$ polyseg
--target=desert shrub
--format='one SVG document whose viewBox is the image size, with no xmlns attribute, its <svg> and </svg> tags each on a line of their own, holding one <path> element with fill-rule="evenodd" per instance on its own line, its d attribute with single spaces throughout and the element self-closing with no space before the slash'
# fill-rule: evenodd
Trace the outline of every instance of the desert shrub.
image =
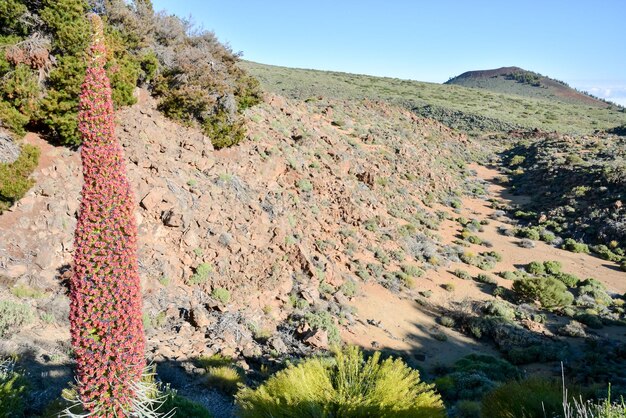
<svg viewBox="0 0 626 418">
<path fill-rule="evenodd" d="M 553 276 L 553 277 L 562 282 L 568 287 L 575 287 L 579 284 L 580 279 L 574 275 L 567 273 L 566 273 L 561 272 L 554 275 Z"/>
<path fill-rule="evenodd" d="M 493 285 L 497 284 L 497 281 L 491 276 L 487 274 L 481 273 L 476 276 L 474 280 L 480 283 L 489 284 L 489 285 Z"/>
<path fill-rule="evenodd" d="M 617 262 L 621 261 L 622 257 L 612 251 L 606 245 L 600 244 L 602 245 L 596 245 L 591 247 L 591 250 L 596 254 L 605 260 Z"/>
<path fill-rule="evenodd" d="M 440 324 L 446 327 L 450 328 L 454 327 L 455 323 L 455 320 L 451 317 L 447 316 L 443 315 L 445 316 L 441 316 L 439 319 Z"/>
<path fill-rule="evenodd" d="M 536 241 L 540 240 L 541 236 L 537 228 L 531 227 L 524 227 L 516 229 L 515 233 L 517 237 L 521 238 L 525 238 Z"/>
<path fill-rule="evenodd" d="M 0 337 L 6 337 L 11 334 L 20 330 L 21 327 L 31 322 L 34 318 L 34 313 L 31 307 L 25 304 L 21 304 L 6 300 L 0 301 Z"/>
<path fill-rule="evenodd" d="M 328 340 L 331 345 L 338 345 L 341 341 L 339 331 L 332 317 L 328 311 L 316 311 L 314 312 L 307 312 L 304 316 L 304 321 L 313 329 L 320 329 L 326 331 L 328 336 Z"/>
<path fill-rule="evenodd" d="M 549 244 L 552 244 L 556 239 L 556 235 L 553 233 L 547 230 L 544 229 L 540 231 L 540 240 L 545 242 Z"/>
<path fill-rule="evenodd" d="M 543 264 L 546 273 L 553 275 L 559 274 L 561 272 L 562 264 L 558 261 L 545 261 Z"/>
<path fill-rule="evenodd" d="M 498 273 L 499 276 L 507 280 L 515 280 L 521 278 L 520 276 L 521 276 L 518 271 L 506 271 Z"/>
<path fill-rule="evenodd" d="M 0 417 L 5 417 L 10 418 L 23 416 L 26 403 L 27 382 L 21 373 L 15 370 L 15 364 L 13 360 L 9 359 L 4 360 L 0 359 Z"/>
<path fill-rule="evenodd" d="M 225 365 L 221 366 L 208 367 L 206 370 L 207 384 L 209 387 L 217 389 L 225 393 L 230 394 L 235 394 L 243 384 L 243 379 L 242 372 L 232 365 Z"/>
<path fill-rule="evenodd" d="M 170 411 L 175 411 L 175 417 L 180 418 L 212 418 L 212 416 L 202 405 L 177 394 L 176 392 L 172 390 L 168 393 L 166 398 L 161 407 L 159 408 L 158 412 L 166 413 Z"/>
<path fill-rule="evenodd" d="M 503 382 L 521 377 L 521 372 L 517 367 L 512 365 L 508 361 L 488 355 L 480 354 L 470 354 L 458 360 L 454 365 L 454 370 L 466 372 L 473 371 L 479 371 L 483 373 L 489 378 L 495 381 Z"/>
<path fill-rule="evenodd" d="M 472 278 L 471 274 L 465 270 L 457 269 L 453 271 L 453 274 L 457 277 L 464 280 L 471 280 Z"/>
<path fill-rule="evenodd" d="M 456 412 L 456 418 L 481 418 L 481 406 L 480 402 L 476 401 L 464 400 L 458 401 L 455 406 Z"/>
<path fill-rule="evenodd" d="M 340 290 L 346 297 L 352 297 L 356 295 L 358 289 L 358 285 L 357 284 L 354 280 L 350 279 L 348 279 L 341 285 Z"/>
<path fill-rule="evenodd" d="M 600 282 L 591 278 L 589 278 L 579 283 L 578 291 L 580 296 L 586 295 L 592 298 L 596 303 L 601 305 L 608 306 L 612 304 L 613 300 L 611 296 L 607 293 L 607 290 L 604 285 Z"/>
<path fill-rule="evenodd" d="M 197 266 L 194 273 L 187 282 L 190 284 L 201 284 L 206 282 L 213 271 L 213 266 L 208 263 L 202 263 Z"/>
<path fill-rule="evenodd" d="M 525 239 L 520 240 L 517 244 L 522 248 L 533 248 L 535 247 L 535 243 L 530 239 L 525 238 Z"/>
<path fill-rule="evenodd" d="M 39 148 L 27 144 L 22 147 L 18 159 L 11 163 L 0 163 L 0 212 L 9 207 L 18 200 L 33 186 L 34 182 L 30 176 L 38 164 L 40 152 Z"/>
<path fill-rule="evenodd" d="M 562 411 L 562 403 L 563 397 L 561 383 L 536 377 L 520 381 L 511 381 L 495 389 L 484 397 L 482 401 L 482 410 L 483 416 L 493 418 L 530 418 L 559 416 Z M 575 391 L 570 391 L 571 396 L 575 398 Z"/>
<path fill-rule="evenodd" d="M 231 297 L 230 293 L 227 289 L 219 287 L 212 290 L 211 296 L 215 299 L 224 304 L 229 302 Z"/>
<path fill-rule="evenodd" d="M 587 255 L 590 251 L 588 245 L 583 243 L 580 243 L 571 238 L 566 238 L 563 244 L 563 248 L 566 250 L 576 253 L 587 253 Z"/>
<path fill-rule="evenodd" d="M 487 315 L 502 318 L 507 320 L 511 320 L 515 319 L 515 310 L 514 305 L 508 302 L 500 300 L 491 300 L 484 303 L 482 307 L 482 311 Z"/>
<path fill-rule="evenodd" d="M 531 274 L 536 275 L 541 275 L 545 273 L 545 268 L 543 264 L 541 262 L 533 261 L 526 266 L 526 271 Z"/>
<path fill-rule="evenodd" d="M 265 417 L 286 418 L 290 417 L 315 418 L 333 417 L 342 418 L 371 416 L 382 417 L 390 417 L 436 418 L 445 416 L 445 411 L 440 398 L 435 392 L 433 386 L 421 382 L 418 372 L 406 366 L 401 360 L 389 358 L 382 361 L 379 351 L 367 359 L 357 347 L 349 347 L 341 351 L 336 351 L 334 361 L 317 358 L 308 359 L 297 365 L 291 365 L 273 376 L 256 390 L 244 388 L 235 396 L 241 418 L 257 418 Z"/>
<path fill-rule="evenodd" d="M 557 331 L 562 335 L 573 337 L 583 338 L 587 336 L 586 332 L 584 328 L 580 322 L 573 320 L 563 326 Z"/>
<path fill-rule="evenodd" d="M 514 155 L 509 162 L 509 166 L 512 167 L 518 166 L 525 162 L 526 157 L 522 155 Z"/>
<path fill-rule="evenodd" d="M 480 371 L 460 371 L 451 373 L 435 380 L 435 384 L 445 400 L 450 401 L 461 399 L 479 399 L 497 386 L 497 383 L 490 379 Z"/>
<path fill-rule="evenodd" d="M 567 286 L 560 281 L 551 277 L 544 278 L 542 277 L 531 277 L 514 281 L 512 289 L 516 292 L 523 298 L 528 300 L 540 302 L 543 307 L 548 308 L 554 308 L 567 306 L 572 304 L 574 297 L 571 293 L 567 291 Z"/>
<path fill-rule="evenodd" d="M 415 265 L 409 264 L 403 264 L 401 267 L 402 272 L 410 276 L 417 278 L 423 276 L 424 272 L 425 271 Z"/>
</svg>

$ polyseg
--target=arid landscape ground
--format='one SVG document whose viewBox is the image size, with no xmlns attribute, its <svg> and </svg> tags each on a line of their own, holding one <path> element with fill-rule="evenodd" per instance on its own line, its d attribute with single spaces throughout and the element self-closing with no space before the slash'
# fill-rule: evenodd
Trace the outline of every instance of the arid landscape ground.
<svg viewBox="0 0 626 418">
<path fill-rule="evenodd" d="M 561 383 L 591 402 L 602 402 L 610 383 L 615 400 L 626 391 L 626 208 L 626 170 L 623 107 L 592 98 L 548 78 L 513 67 L 494 81 L 492 72 L 485 72 L 485 84 L 454 86 L 269 66 L 243 61 L 239 66 L 260 80 L 258 103 L 233 110 L 226 103 L 212 118 L 201 112 L 190 117 L 178 100 L 189 92 L 163 89 L 163 83 L 173 83 L 164 63 L 160 81 L 136 80 L 126 105 L 117 107 L 115 129 L 123 150 L 128 178 L 137 201 L 138 257 L 148 364 L 154 365 L 158 382 L 180 409 L 190 416 L 225 418 L 242 413 L 242 395 L 262 386 L 273 374 L 303 360 L 332 354 L 341 345 L 356 345 L 365 352 L 400 358 L 441 394 L 448 416 L 497 418 L 493 411 L 516 385 L 543 385 L 528 402 L 560 407 Z M 83 184 L 80 147 L 60 143 L 35 118 L 16 136 L 5 122 L 0 141 L 2 164 L 0 236 L 0 355 L 11 367 L 0 364 L 0 381 L 10 379 L 5 400 L 21 405 L 1 416 L 57 417 L 65 405 L 61 395 L 74 382 L 75 350 L 70 343 L 70 305 L 75 233 Z M 127 31 L 134 19 L 159 19 L 153 15 L 126 15 L 122 4 L 109 17 Z M 40 151 L 32 171 L 23 174 L 15 161 L 29 146 Z M 22 196 L 8 195 L 17 180 L 29 182 Z M 243 70 L 226 69 L 218 76 L 242 79 Z M 180 37 L 193 52 L 207 47 Z M 174 47 L 180 71 L 191 71 Z M 9 389 L 20 387 L 17 398 Z"/>
</svg>

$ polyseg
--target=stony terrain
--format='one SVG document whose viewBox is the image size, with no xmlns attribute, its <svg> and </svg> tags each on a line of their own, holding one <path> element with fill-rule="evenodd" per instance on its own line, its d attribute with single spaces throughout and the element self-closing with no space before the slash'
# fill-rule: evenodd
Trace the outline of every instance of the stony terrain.
<svg viewBox="0 0 626 418">
<path fill-rule="evenodd" d="M 161 116 L 147 91 L 137 90 L 138 104 L 119 111 L 118 133 L 125 149 L 129 174 L 137 195 L 141 270 L 149 360 L 156 363 L 160 379 L 208 406 L 216 417 L 230 417 L 233 399 L 207 386 L 199 358 L 219 353 L 234 360 L 252 384 L 289 358 L 312 354 L 342 341 L 403 356 L 408 363 L 433 374 L 471 353 L 502 355 L 530 370 L 556 371 L 556 360 L 538 365 L 533 358 L 514 358 L 515 350 L 561 350 L 572 361 L 588 362 L 581 341 L 560 331 L 569 324 L 580 328 L 589 341 L 603 341 L 610 346 L 624 343 L 619 310 L 598 312 L 608 325 L 597 329 L 526 303 L 515 308 L 506 301 L 513 282 L 504 273 L 519 270 L 532 261 L 560 261 L 566 273 L 598 278 L 615 299 L 626 291 L 622 273 L 614 264 L 588 254 L 575 254 L 541 242 L 520 246 L 524 240 L 503 232 L 516 226 L 500 209 L 529 203 L 528 196 L 512 196 L 502 184 L 501 171 L 485 165 L 488 152 L 479 142 L 399 107 L 376 101 L 348 101 L 314 98 L 303 102 L 268 94 L 264 103 L 247 111 L 248 140 L 236 147 L 214 151 L 208 138 L 193 128 L 182 127 Z M 19 355 L 35 387 L 31 406 L 36 410 L 55 398 L 71 379 L 66 278 L 69 270 L 81 182 L 79 152 L 51 145 L 31 133 L 24 140 L 43 149 L 34 188 L 9 211 L 0 216 L 3 240 L 0 249 L 0 297 L 24 307 L 26 314 L 18 328 L 10 328 L 0 344 L 2 354 Z M 515 309 L 515 319 L 478 337 L 472 333 L 472 321 L 483 316 L 487 306 Z"/>
<path fill-rule="evenodd" d="M 422 235 L 414 242 L 410 234 L 433 227 L 438 221 L 434 210 L 425 205 L 440 199 L 455 200 L 454 193 L 464 187 L 463 168 L 478 146 L 466 138 L 433 121 L 418 118 L 410 112 L 381 103 L 370 102 L 356 103 L 322 100 L 300 103 L 270 95 L 264 104 L 248 111 L 249 141 L 234 148 L 214 152 L 209 139 L 194 129 L 182 127 L 162 117 L 146 91 L 138 91 L 140 103 L 119 112 L 118 133 L 125 149 L 130 179 L 136 188 L 140 242 L 140 260 L 150 361 L 180 364 L 203 355 L 218 353 L 250 362 L 264 362 L 329 346 L 336 338 L 337 326 L 347 329 L 361 319 L 349 302 L 364 281 L 380 282 L 396 293 L 411 284 L 382 273 L 412 266 L 415 276 L 423 273 L 420 260 L 436 257 L 445 245 L 435 236 Z M 0 351 L 33 359 L 32 370 L 56 370 L 58 386 L 47 384 L 47 394 L 38 401 L 43 403 L 70 379 L 69 363 L 68 302 L 65 280 L 68 276 L 81 183 L 79 152 L 52 146 L 31 133 L 24 140 L 42 148 L 40 166 L 35 173 L 36 186 L 10 210 L 0 217 L 3 240 L 0 250 L 1 297 L 29 306 L 35 318 L 0 342 Z"/>
</svg>

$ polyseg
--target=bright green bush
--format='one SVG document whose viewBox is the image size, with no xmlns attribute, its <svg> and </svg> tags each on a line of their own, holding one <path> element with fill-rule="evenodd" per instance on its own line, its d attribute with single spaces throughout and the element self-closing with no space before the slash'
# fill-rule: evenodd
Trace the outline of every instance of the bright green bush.
<svg viewBox="0 0 626 418">
<path fill-rule="evenodd" d="M 545 261 L 543 264 L 546 273 L 553 275 L 559 274 L 561 272 L 562 264 L 558 261 Z"/>
<path fill-rule="evenodd" d="M 495 389 L 484 397 L 482 403 L 482 413 L 484 417 L 495 418 L 535 418 L 561 416 L 562 410 L 562 403 L 563 397 L 561 383 L 541 378 L 530 378 L 522 381 L 511 381 Z M 572 391 L 569 393 L 574 397 L 576 392 Z"/>
<path fill-rule="evenodd" d="M 224 304 L 229 302 L 231 297 L 230 293 L 227 289 L 219 287 L 212 290 L 211 296 L 215 299 L 219 301 Z"/>
<path fill-rule="evenodd" d="M 586 253 L 586 254 L 590 253 L 590 250 L 587 244 L 577 242 L 574 239 L 568 238 L 564 241 L 563 248 L 566 250 L 576 253 Z"/>
<path fill-rule="evenodd" d="M 34 180 L 29 177 L 37 166 L 39 160 L 40 152 L 39 148 L 27 144 L 22 147 L 19 157 L 12 164 L 0 163 L 0 213 L 22 197 L 34 184 Z"/>
<path fill-rule="evenodd" d="M 531 274 L 536 275 L 541 275 L 545 273 L 545 268 L 543 264 L 541 262 L 533 261 L 526 266 L 526 271 Z"/>
<path fill-rule="evenodd" d="M 567 286 L 557 279 L 550 277 L 531 277 L 514 281 L 512 289 L 516 292 L 523 298 L 532 301 L 539 301 L 544 308 L 554 308 L 567 306 L 572 304 L 574 297 L 567 289 Z"/>
<path fill-rule="evenodd" d="M 13 418 L 23 417 L 25 406 L 25 394 L 27 390 L 27 381 L 23 376 L 14 369 L 14 362 L 11 360 L 0 360 L 0 417 Z"/>
<path fill-rule="evenodd" d="M 442 401 L 433 386 L 421 382 L 418 371 L 409 368 L 401 360 L 388 358 L 382 361 L 378 351 L 366 359 L 361 351 L 355 347 L 349 347 L 341 351 L 337 351 L 333 362 L 318 358 L 313 358 L 279 372 L 255 390 L 247 388 L 242 389 L 236 396 L 240 418 L 293 418 L 347 418 L 351 417 L 410 418 L 429 418 L 446 417 Z"/>
</svg>

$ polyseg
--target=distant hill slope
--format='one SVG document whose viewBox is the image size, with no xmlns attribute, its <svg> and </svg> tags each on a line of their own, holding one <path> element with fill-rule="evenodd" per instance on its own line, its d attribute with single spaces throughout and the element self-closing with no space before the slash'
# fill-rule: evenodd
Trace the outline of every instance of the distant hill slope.
<svg viewBox="0 0 626 418">
<path fill-rule="evenodd" d="M 470 132 L 503 131 L 520 127 L 562 132 L 587 134 L 597 129 L 606 130 L 625 123 L 626 114 L 618 108 L 566 102 L 547 97 L 526 97 L 455 85 L 431 83 L 337 72 L 289 68 L 244 61 L 239 64 L 259 80 L 265 90 L 290 97 L 305 99 L 320 96 L 331 98 L 361 98 L 380 99 L 403 105 L 421 116 L 432 117 L 450 127 Z"/>
<path fill-rule="evenodd" d="M 565 83 L 518 67 L 502 67 L 497 69 L 472 71 L 466 72 L 449 80 L 445 84 L 450 84 L 473 88 L 479 88 L 501 93 L 512 94 L 534 98 L 544 98 L 562 101 L 568 103 L 608 108 L 610 104 L 574 89 Z"/>
</svg>

